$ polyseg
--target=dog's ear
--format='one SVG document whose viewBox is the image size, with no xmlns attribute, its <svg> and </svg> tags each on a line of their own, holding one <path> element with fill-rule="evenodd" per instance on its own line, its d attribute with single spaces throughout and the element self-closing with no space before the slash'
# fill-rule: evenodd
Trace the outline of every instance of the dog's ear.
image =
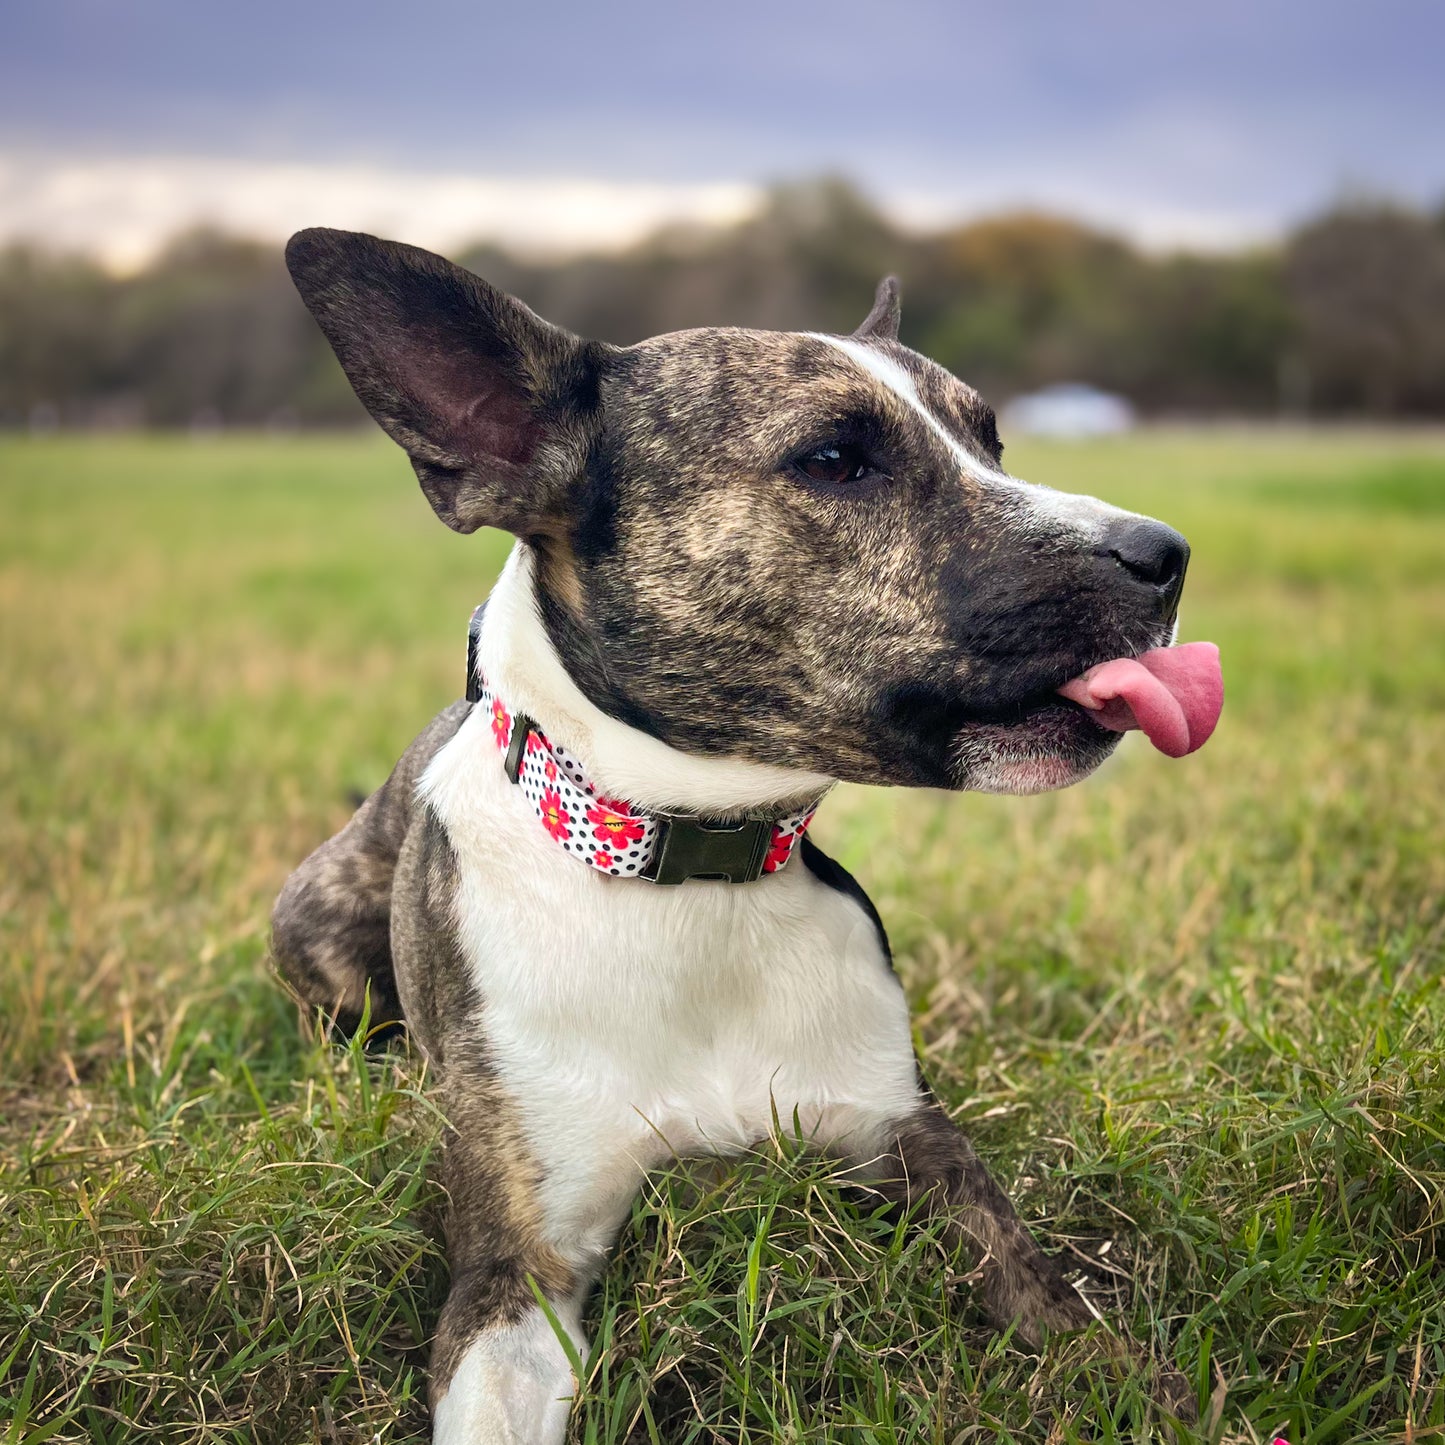
<svg viewBox="0 0 1445 1445">
<path fill-rule="evenodd" d="M 526 536 L 551 529 L 580 466 L 597 400 L 598 370 L 608 348 L 579 339 L 541 320 L 523 304 L 442 258 L 420 249 L 356 233 L 316 228 L 297 233 L 287 245 L 286 258 L 294 283 L 331 344 L 359 398 L 379 424 L 408 452 L 427 498 L 440 518 L 459 533 L 488 524 Z"/>
<path fill-rule="evenodd" d="M 878 283 L 873 306 L 867 317 L 854 334 L 858 338 L 877 338 L 889 340 L 897 340 L 901 316 L 901 290 L 899 280 L 893 276 L 887 276 Z"/>
</svg>

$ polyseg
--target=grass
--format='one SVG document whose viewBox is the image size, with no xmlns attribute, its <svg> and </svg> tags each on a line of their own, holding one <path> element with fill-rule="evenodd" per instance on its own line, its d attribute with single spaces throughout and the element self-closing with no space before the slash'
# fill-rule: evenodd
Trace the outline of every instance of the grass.
<svg viewBox="0 0 1445 1445">
<path fill-rule="evenodd" d="M 439 1127 L 414 1060 L 321 1046 L 266 972 L 269 903 L 289 868 L 346 817 L 348 790 L 376 785 L 408 739 L 459 687 L 464 619 L 504 555 L 501 537 L 454 538 L 430 518 L 399 455 L 378 439 L 10 441 L 0 444 L 0 718 L 0 1442 L 424 1440 L 425 1344 L 445 1287 L 432 1161 Z M 1079 1269 L 1099 1298 L 1197 1381 L 1204 1422 L 1179 1440 L 1328 1442 L 1439 1439 L 1445 1432 L 1445 1085 L 1441 943 L 1445 943 L 1445 442 L 1436 436 L 1213 434 L 1009 450 L 1016 471 L 1162 515 L 1195 543 L 1184 634 L 1222 643 L 1230 695 L 1221 732 L 1199 757 L 1173 764 L 1133 741 L 1099 777 L 1069 792 L 1028 801 L 841 789 L 816 825 L 820 842 L 862 877 L 890 925 L 928 1073 L 1043 1238 Z M 983 1327 L 939 1239 L 858 1211 L 784 1130 L 736 1167 L 682 1167 L 648 1185 L 587 1317 L 596 1345 L 573 1428 L 576 1441 L 1174 1441 L 1131 1381 L 1078 1341 L 1040 1363 Z"/>
</svg>

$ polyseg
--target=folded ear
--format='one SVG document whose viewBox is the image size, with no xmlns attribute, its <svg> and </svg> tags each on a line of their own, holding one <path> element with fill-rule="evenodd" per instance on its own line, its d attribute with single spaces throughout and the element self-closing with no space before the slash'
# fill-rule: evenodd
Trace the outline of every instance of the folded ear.
<svg viewBox="0 0 1445 1445">
<path fill-rule="evenodd" d="M 294 283 L 331 344 L 357 395 L 377 422 L 409 453 L 424 492 L 440 519 L 463 534 L 488 524 L 524 535 L 546 530 L 565 504 L 566 491 L 580 469 L 597 403 L 598 373 L 607 347 L 585 342 L 541 320 L 523 304 L 435 254 L 353 232 L 311 228 L 292 236 L 285 255 Z"/>
<path fill-rule="evenodd" d="M 874 304 L 868 316 L 853 335 L 860 338 L 874 337 L 889 340 L 897 340 L 901 316 L 901 287 L 896 277 L 888 276 L 880 281 L 876 291 Z"/>
</svg>

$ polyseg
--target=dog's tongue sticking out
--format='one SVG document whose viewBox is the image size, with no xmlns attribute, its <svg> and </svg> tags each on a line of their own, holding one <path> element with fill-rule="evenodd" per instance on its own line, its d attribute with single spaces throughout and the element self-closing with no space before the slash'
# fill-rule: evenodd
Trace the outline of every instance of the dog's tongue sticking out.
<svg viewBox="0 0 1445 1445">
<path fill-rule="evenodd" d="M 1140 728 L 1157 749 L 1172 757 L 1181 757 L 1203 746 L 1216 727 L 1223 703 L 1223 685 L 1217 646 L 1205 641 L 1152 650 L 1132 659 L 1118 659 L 1098 664 L 1057 690 L 1061 695 L 1090 711 L 1096 724 L 1116 732 Z"/>
</svg>

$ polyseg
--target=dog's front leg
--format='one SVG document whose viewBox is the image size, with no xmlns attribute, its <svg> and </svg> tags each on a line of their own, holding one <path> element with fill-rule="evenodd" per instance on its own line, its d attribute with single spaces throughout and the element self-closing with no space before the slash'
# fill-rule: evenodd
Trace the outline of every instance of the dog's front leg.
<svg viewBox="0 0 1445 1445">
<path fill-rule="evenodd" d="M 985 1167 L 966 1134 L 930 1099 L 888 1130 L 884 1151 L 868 1168 L 873 1184 L 887 1198 L 909 1207 L 919 1206 L 929 1215 L 945 1214 L 953 1241 L 964 1244 L 977 1262 L 983 1306 L 993 1322 L 1001 1329 L 1015 1323 L 1018 1338 L 1037 1349 L 1049 1334 L 1082 1329 L 1096 1316 L 1039 1245 Z"/>
<path fill-rule="evenodd" d="M 946 1218 L 953 1240 L 966 1246 L 977 1262 L 983 1307 L 1000 1330 L 1014 1324 L 1019 1340 L 1039 1349 L 1049 1335 L 1079 1330 L 1098 1316 L 1039 1246 L 998 1184 L 987 1171 L 968 1138 L 930 1098 L 885 1131 L 883 1152 L 866 1167 L 876 1188 L 888 1198 Z M 1191 1420 L 1196 1412 L 1193 1390 L 1184 1376 L 1171 1369 L 1158 1367 L 1131 1341 L 1110 1336 L 1111 1346 L 1149 1368 L 1156 1399 L 1175 1414 Z"/>
<path fill-rule="evenodd" d="M 497 1316 L 471 1322 L 470 1333 L 457 1342 L 460 1354 L 438 1399 L 435 1392 L 440 1386 L 434 1372 L 433 1445 L 559 1445 L 564 1439 L 576 1381 L 564 1351 L 543 1312 L 534 1303 L 515 1316 Z M 553 1305 L 559 1318 L 584 1354 L 575 1302 L 559 1301 Z M 468 1292 L 469 1281 L 463 1279 L 454 1284 L 452 1298 Z M 470 1312 L 471 1299 L 462 1308 Z"/>
<path fill-rule="evenodd" d="M 446 1233 L 453 1282 L 439 1320 L 431 1363 L 434 1445 L 561 1445 L 577 1384 L 566 1352 L 536 1300 L 531 1281 L 535 1281 L 583 1357 L 588 1352 L 580 1327 L 580 1310 L 587 1283 L 542 1238 L 534 1202 L 535 1181 L 525 1163 L 527 1157 L 491 1118 L 489 1129 L 469 1130 L 467 1115 L 486 1111 L 485 1101 L 474 1097 L 453 1112 L 444 1155 L 443 1172 L 450 1199 Z"/>
</svg>

